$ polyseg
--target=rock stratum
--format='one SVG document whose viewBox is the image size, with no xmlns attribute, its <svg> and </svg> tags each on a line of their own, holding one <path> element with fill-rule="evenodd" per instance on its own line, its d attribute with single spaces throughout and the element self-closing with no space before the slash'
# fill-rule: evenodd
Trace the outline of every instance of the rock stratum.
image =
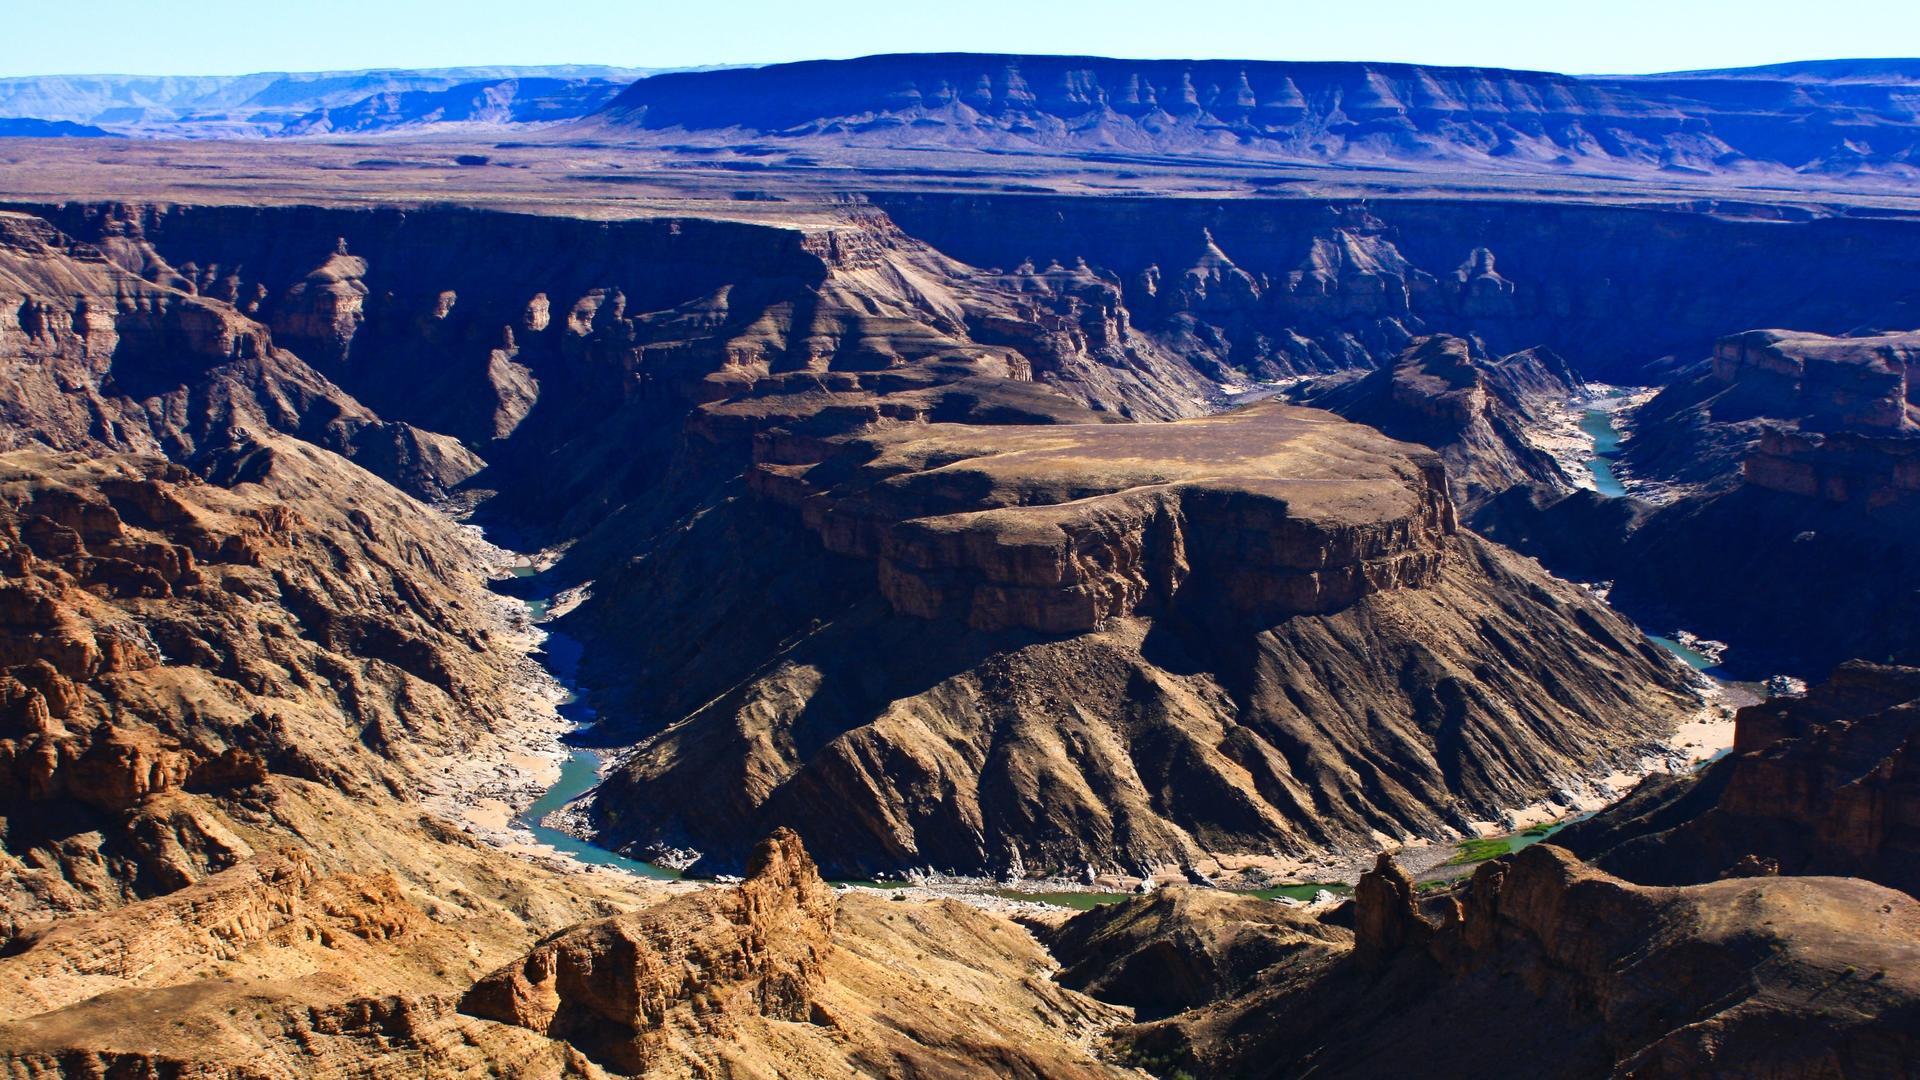
<svg viewBox="0 0 1920 1080">
<path fill-rule="evenodd" d="M 657 76 L 638 82 L 581 125 L 595 134 L 660 132 L 682 140 L 759 139 L 777 145 L 925 146 L 1207 156 L 1349 163 L 1412 162 L 1428 168 L 1574 169 L 1695 175 L 1835 175 L 1910 183 L 1918 123 L 1899 69 L 1830 82 L 1809 71 L 1792 80 L 1746 72 L 1624 78 L 1576 77 L 1540 72 L 1395 64 L 1152 60 L 949 53 L 881 56 Z"/>
<path fill-rule="evenodd" d="M 1856 876 L 1911 893 L 1920 892 L 1915 850 L 1920 831 L 1920 774 L 1915 767 L 1920 743 L 1920 670 L 1854 662 L 1843 666 L 1804 698 L 1780 698 L 1740 710 L 1732 753 L 1697 773 L 1650 781 L 1603 814 L 1569 828 L 1561 841 L 1600 867 L 1649 884 L 1685 884 L 1745 873 Z"/>
<path fill-rule="evenodd" d="M 1215 868 L 1225 855 L 1280 855 L 1458 829 L 1644 753 L 1689 706 L 1676 668 L 1601 604 L 1458 529 L 1438 457 L 1322 412 L 1269 404 L 1175 424 L 885 424 L 839 436 L 806 433 L 832 411 L 829 398 L 806 398 L 804 414 L 761 433 L 748 482 L 596 591 L 610 598 L 581 617 L 656 628 L 658 642 L 593 667 L 630 706 L 602 737 L 638 739 L 594 802 L 593 818 L 607 840 L 642 851 L 694 849 L 725 869 L 741 835 L 785 824 L 803 833 L 832 872 L 855 875 L 920 866 L 975 872 Z M 777 543 L 782 563 L 717 581 L 713 570 Z M 709 635 L 750 621 L 746 651 Z M 889 642 L 894 659 L 880 672 L 867 662 L 874 642 Z"/>
<path fill-rule="evenodd" d="M 269 330 L 228 303 L 202 297 L 192 283 L 143 258 L 117 264 L 103 249 L 73 241 L 36 216 L 0 214 L 0 380 L 5 380 L 0 445 L 127 451 L 191 460 L 208 447 L 222 447 L 230 436 L 283 431 L 357 459 L 420 496 L 437 496 L 478 471 L 482 463 L 457 441 L 403 424 L 386 423 L 287 350 L 276 347 Z"/>
<path fill-rule="evenodd" d="M 1599 869 L 1540 845 L 1435 892 L 1382 865 L 1344 906 L 1307 910 L 1218 890 L 1173 889 L 1076 920 L 827 885 L 820 878 L 918 869 L 1204 878 L 1471 834 L 1612 768 L 1643 768 L 1698 703 L 1679 669 L 1604 602 L 1462 526 L 1462 508 L 1553 477 L 1522 452 L 1541 405 L 1588 371 L 1678 379 L 1673 362 L 1749 325 L 1806 325 L 1753 346 L 1801 360 L 1785 438 L 1883 439 L 1892 352 L 1807 336 L 1898 323 L 1913 297 L 1908 221 L 1765 206 L 1633 208 L 1474 200 L 1080 200 L 889 193 L 816 205 L 627 202 L 529 214 L 459 207 L 77 202 L 0 213 L 0 422 L 0 1061 L 11 1076 L 1047 1076 L 1443 1072 L 1556 1062 L 1566 1075 L 1871 1075 L 1912 1070 L 1914 907 L 1892 884 L 1911 849 L 1899 753 L 1908 672 L 1853 668 L 1821 695 L 1741 717 L 1742 750 L 1695 778 L 1652 782 L 1600 820 Z M 584 868 L 505 830 L 563 748 L 526 616 L 487 587 L 507 559 L 424 503 L 447 496 L 539 558 L 516 595 L 554 596 L 612 772 L 566 819 L 608 843 L 745 879 L 662 884 Z M 1248 379 L 1375 368 L 1324 398 L 1398 435 L 1278 402 L 1220 411 Z M 1832 512 L 1885 514 L 1889 500 L 1792 491 L 1742 480 L 1739 492 Z M 1490 1056 L 1481 1033 L 1522 1029 Z"/>
<path fill-rule="evenodd" d="M 1759 329 L 1723 337 L 1706 360 L 1687 366 L 1633 417 L 1623 456 L 1628 471 L 1663 497 L 1660 506 L 1629 499 L 1613 507 L 1587 493 L 1568 497 L 1539 487 L 1514 491 L 1479 511 L 1474 523 L 1570 577 L 1615 581 L 1613 600 L 1629 611 L 1730 643 L 1740 670 L 1763 675 L 1782 670 L 1812 678 L 1853 657 L 1908 664 L 1920 659 L 1915 632 L 1915 554 L 1910 540 L 1920 513 L 1920 424 L 1912 375 L 1920 338 L 1910 330 L 1842 336 Z"/>
<path fill-rule="evenodd" d="M 1546 349 L 1530 350 L 1497 359 L 1477 355 L 1471 341 L 1439 335 L 1417 339 L 1392 363 L 1370 373 L 1315 379 L 1288 391 L 1289 400 L 1327 410 L 1400 439 L 1438 449 L 1466 514 L 1488 499 L 1518 485 L 1562 491 L 1572 490 L 1573 482 L 1557 459 L 1543 447 L 1535 433 L 1548 426 L 1553 409 L 1564 410 L 1586 387 L 1561 357 Z"/>
</svg>

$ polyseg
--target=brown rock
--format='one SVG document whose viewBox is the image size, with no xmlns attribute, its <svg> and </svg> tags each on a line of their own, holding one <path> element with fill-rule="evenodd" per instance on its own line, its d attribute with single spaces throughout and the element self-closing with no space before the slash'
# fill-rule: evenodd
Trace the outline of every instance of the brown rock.
<svg viewBox="0 0 1920 1080">
<path fill-rule="evenodd" d="M 835 900 L 794 833 L 782 829 L 756 847 L 746 880 L 739 887 L 687 896 L 641 912 L 575 928 L 542 944 L 526 957 L 476 983 L 462 999 L 461 1009 L 471 1015 L 528 1028 L 571 1043 L 610 1069 L 630 1075 L 644 1072 L 666 1043 L 668 1026 L 722 1029 L 736 1013 L 804 1023 L 809 1019 L 833 931 Z"/>
<path fill-rule="evenodd" d="M 1422 917 L 1417 906 L 1413 882 L 1388 853 L 1381 852 L 1374 868 L 1361 876 L 1355 888 L 1354 935 L 1356 961 L 1377 966 L 1402 949 L 1423 946 L 1432 935 L 1434 927 Z"/>
<path fill-rule="evenodd" d="M 1735 744 L 1731 754 L 1694 774 L 1648 781 L 1615 806 L 1564 831 L 1556 840 L 1615 874 L 1649 884 L 1691 884 L 1771 866 L 1776 874 L 1851 874 L 1920 896 L 1920 846 L 1916 846 L 1915 824 L 1920 822 L 1920 669 L 1854 663 L 1846 664 L 1804 698 L 1781 698 L 1743 708 L 1737 715 Z"/>
<path fill-rule="evenodd" d="M 1483 866 L 1458 895 L 1457 916 L 1430 931 L 1424 946 L 1407 943 L 1404 903 L 1383 872 L 1376 887 L 1396 917 L 1362 920 L 1345 959 L 1304 951 L 1272 966 L 1246 992 L 1115 1035 L 1123 1050 L 1209 1076 L 1523 1075 L 1560 1078 L 1614 1075 L 1669 1077 L 1908 1075 L 1920 1064 L 1920 1043 L 1907 1021 L 1920 999 L 1920 903 L 1901 893 L 1851 879 L 1758 877 L 1679 888 L 1645 888 L 1596 872 L 1549 843 Z M 1485 1036 L 1504 1019 L 1524 1015 L 1496 1040 Z"/>
</svg>

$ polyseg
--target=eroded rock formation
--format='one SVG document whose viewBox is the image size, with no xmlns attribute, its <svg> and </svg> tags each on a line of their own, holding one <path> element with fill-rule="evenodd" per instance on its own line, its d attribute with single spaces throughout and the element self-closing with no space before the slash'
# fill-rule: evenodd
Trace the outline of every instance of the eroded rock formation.
<svg viewBox="0 0 1920 1080">
<path fill-rule="evenodd" d="M 640 742 L 595 800 L 594 819 L 610 842 L 695 851 L 726 869 L 747 835 L 786 823 L 805 833 L 830 871 L 852 875 L 928 865 L 974 872 L 1210 866 L 1213 852 L 1293 852 L 1442 830 L 1549 793 L 1604 761 L 1632 759 L 1686 707 L 1675 670 L 1630 627 L 1586 595 L 1456 529 L 1435 456 L 1327 414 L 1272 405 L 1168 425 L 891 425 L 821 438 L 775 426 L 763 433 L 753 481 L 598 589 L 609 599 L 581 618 L 652 627 L 657 638 L 594 670 L 628 703 L 600 736 Z M 777 566 L 749 555 L 772 544 L 785 553 Z M 883 671 L 869 662 L 879 642 L 890 651 Z"/>
<path fill-rule="evenodd" d="M 755 847 L 745 880 L 738 888 L 703 892 L 630 915 L 574 928 L 547 941 L 525 957 L 478 982 L 462 999 L 462 1012 L 522 1027 L 577 1045 L 593 1059 L 623 1074 L 640 1074 L 668 1048 L 670 1026 L 724 1039 L 729 1016 L 739 1014 L 796 1022 L 812 1020 L 834 924 L 834 895 L 821 880 L 795 833 L 782 830 Z"/>
<path fill-rule="evenodd" d="M 1803 698 L 1778 698 L 1740 710 L 1732 753 L 1695 774 L 1653 778 L 1606 812 L 1570 828 L 1559 841 L 1612 873 L 1646 884 L 1688 884 L 1765 869 L 1770 873 L 1847 875 L 1920 895 L 1920 670 L 1851 662 Z"/>
<path fill-rule="evenodd" d="M 0 457 L 0 801 L 5 807 L 6 906 L 17 921 L 171 891 L 254 854 L 229 818 L 198 793 L 242 791 L 278 773 L 360 793 L 416 789 L 439 769 L 430 756 L 491 742 L 484 718 L 510 686 L 516 659 L 498 650 L 499 618 L 482 592 L 467 542 L 439 517 L 334 455 L 288 438 L 228 446 L 207 458 L 235 485 L 225 489 L 163 459 L 16 451 Z"/>
<path fill-rule="evenodd" d="M 1776 172 L 1796 183 L 1820 173 L 1910 179 L 1919 118 L 1902 94 L 1904 72 L 1834 62 L 1835 84 L 1806 69 L 1792 79 L 1764 70 L 1639 77 L 1575 77 L 1541 72 L 1396 64 L 1157 60 L 942 53 L 876 56 L 658 76 L 637 82 L 580 126 L 580 135 L 716 144 L 764 141 L 791 148 L 869 147 L 990 148 L 1004 153 L 1097 152 L 1372 163 L 1530 172 L 1574 168 L 1590 173 L 1743 174 Z"/>
<path fill-rule="evenodd" d="M 276 346 L 268 329 L 226 302 L 197 295 L 191 281 L 156 257 L 118 266 L 104 249 L 76 242 L 36 216 L 0 212 L 0 446 L 48 445 L 58 449 L 161 454 L 183 462 L 246 432 L 284 431 L 349 456 L 417 495 L 436 496 L 478 471 L 482 463 L 456 440 L 409 426 L 384 422 L 292 354 Z"/>
<path fill-rule="evenodd" d="M 1509 1072 L 1567 1078 L 1622 1074 L 1661 1077 L 1904 1075 L 1920 1058 L 1908 1020 L 1920 999 L 1912 965 L 1920 952 L 1920 905 L 1905 894 L 1853 879 L 1759 877 L 1674 888 L 1636 886 L 1585 866 L 1563 849 L 1544 843 L 1484 866 L 1458 891 L 1419 904 L 1396 870 L 1384 865 L 1361 880 L 1352 946 L 1334 943 L 1293 951 L 1258 973 L 1252 987 L 1115 1035 L 1121 1056 L 1160 1069 L 1223 1077 L 1374 1076 L 1401 1071 L 1464 1077 Z M 1158 940 L 1169 944 L 1199 929 L 1170 925 Z"/>
<path fill-rule="evenodd" d="M 1372 373 L 1315 380 L 1289 391 L 1289 400 L 1329 410 L 1397 438 L 1429 446 L 1440 453 L 1464 511 L 1469 514 L 1485 500 L 1517 485 L 1533 485 L 1556 491 L 1569 491 L 1573 484 L 1554 457 L 1539 446 L 1534 436 L 1554 406 L 1565 406 L 1584 385 L 1560 357 L 1546 349 L 1528 350 L 1498 360 L 1476 355 L 1470 341 L 1437 335 L 1414 340 L 1393 362 Z"/>
</svg>

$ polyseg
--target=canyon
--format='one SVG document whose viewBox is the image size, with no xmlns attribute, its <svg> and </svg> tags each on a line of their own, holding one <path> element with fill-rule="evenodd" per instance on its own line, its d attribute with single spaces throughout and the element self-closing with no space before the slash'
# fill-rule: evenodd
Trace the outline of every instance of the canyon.
<svg viewBox="0 0 1920 1080">
<path fill-rule="evenodd" d="M 140 138 L 0 141 L 0 986 L 0 1058 L 11 1075 L 1295 1076 L 1531 1069 L 1556 1076 L 1879 1076 L 1917 1073 L 1913 631 L 1920 282 L 1905 67 L 1869 64 L 1609 79 L 1474 70 L 934 55 L 688 73 L 480 70 L 180 83 Z M 657 868 L 642 877 L 543 845 L 523 815 L 582 747 L 598 754 L 597 784 L 542 825 Z M 1620 493 L 1594 490 L 1583 411 L 1618 401 Z M 1726 641 L 1723 684 L 1680 665 L 1642 626 Z M 105 79 L 56 122 L 109 124 L 96 99 L 162 93 Z M 1771 674 L 1818 682 L 1804 697 L 1757 684 Z"/>
</svg>

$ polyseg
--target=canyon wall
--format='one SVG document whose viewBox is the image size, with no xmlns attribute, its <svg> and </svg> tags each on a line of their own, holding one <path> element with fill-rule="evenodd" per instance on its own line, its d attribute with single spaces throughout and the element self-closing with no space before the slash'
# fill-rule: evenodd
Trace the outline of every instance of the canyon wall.
<svg viewBox="0 0 1920 1080">
<path fill-rule="evenodd" d="M 1825 216 L 1782 220 L 1782 208 L 1700 205 L 1649 208 L 1486 200 L 1148 199 L 1010 195 L 964 196 L 905 193 L 869 196 L 907 231 L 972 266 L 1024 269 L 1080 266 L 1114 283 L 1135 328 L 1225 379 L 1240 370 L 1264 376 L 1383 365 L 1416 335 L 1435 332 L 1476 337 L 1496 356 L 1543 345 L 1568 358 L 1583 377 L 1612 382 L 1648 381 L 1647 364 L 1667 356 L 1704 357 L 1719 337 L 1757 326 L 1782 324 L 1831 334 L 1863 326 L 1920 326 L 1920 269 L 1910 220 Z"/>
</svg>

